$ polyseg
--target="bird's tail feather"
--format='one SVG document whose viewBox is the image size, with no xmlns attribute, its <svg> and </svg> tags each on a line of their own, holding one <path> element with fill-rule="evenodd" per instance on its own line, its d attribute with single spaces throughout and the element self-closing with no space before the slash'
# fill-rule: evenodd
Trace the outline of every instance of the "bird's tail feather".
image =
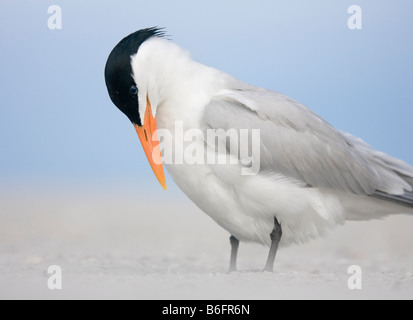
<svg viewBox="0 0 413 320">
<path fill-rule="evenodd" d="M 401 201 L 395 195 L 393 200 L 387 193 L 384 197 L 376 196 L 363 196 L 348 194 L 340 194 L 339 198 L 343 206 L 345 212 L 346 220 L 367 220 L 380 219 L 390 215 L 401 214 L 413 214 L 413 205 L 407 205 L 405 201 Z"/>
<path fill-rule="evenodd" d="M 369 156 L 372 166 L 383 169 L 390 174 L 388 177 L 394 177 L 398 187 L 393 190 L 378 190 L 369 196 L 345 195 L 340 195 L 343 201 L 347 215 L 347 220 L 364 220 L 380 218 L 392 214 L 413 214 L 413 166 L 399 159 L 373 149 L 362 140 L 349 134 L 343 133 L 353 144 L 359 151 Z"/>
<path fill-rule="evenodd" d="M 394 192 L 385 192 L 385 189 L 376 191 L 372 196 L 372 197 L 391 202 L 406 207 L 413 208 L 413 166 L 401 160 L 391 156 L 385 153 L 374 150 L 367 144 L 364 141 L 349 134 L 345 134 L 347 138 L 353 142 L 356 145 L 357 149 L 369 155 L 373 166 L 382 168 L 389 173 L 389 177 L 393 176 L 393 177 L 397 178 L 398 191 L 394 190 Z M 404 192 L 400 194 L 400 190 L 404 190 Z"/>
<path fill-rule="evenodd" d="M 386 168 L 399 176 L 410 188 L 406 188 L 404 194 L 390 194 L 381 191 L 377 191 L 373 196 L 381 199 L 391 201 L 403 206 L 413 208 L 413 167 L 406 163 L 400 160 L 387 155 L 387 154 L 376 152 L 376 157 L 382 161 Z"/>
<path fill-rule="evenodd" d="M 400 205 L 403 205 L 408 207 L 413 208 L 413 192 L 406 192 L 405 194 L 401 195 L 391 195 L 381 192 L 376 192 L 375 196 L 374 197 L 385 200 L 394 202 Z"/>
</svg>

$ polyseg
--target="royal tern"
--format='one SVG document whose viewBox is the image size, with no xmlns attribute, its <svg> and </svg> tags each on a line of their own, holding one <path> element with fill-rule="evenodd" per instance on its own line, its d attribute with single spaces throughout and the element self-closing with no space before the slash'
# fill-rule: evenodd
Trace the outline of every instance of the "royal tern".
<svg viewBox="0 0 413 320">
<path fill-rule="evenodd" d="M 230 233 L 231 252 L 230 271 L 235 271 L 239 241 L 260 243 L 271 247 L 264 270 L 271 272 L 278 247 L 307 241 L 348 220 L 369 220 L 392 214 L 413 213 L 413 167 L 400 160 L 374 150 L 360 139 L 337 130 L 303 105 L 279 93 L 251 86 L 225 73 L 193 61 L 188 53 L 165 37 L 163 29 L 147 28 L 128 35 L 115 46 L 108 58 L 105 69 L 105 81 L 112 102 L 129 118 L 136 130 L 148 160 L 160 184 L 166 189 L 162 160 L 171 177 L 184 193 L 203 211 Z M 258 153 L 254 152 L 251 142 L 253 130 L 259 131 Z M 213 143 L 207 137 L 210 129 L 220 130 L 229 136 L 214 136 Z M 195 152 L 201 152 L 201 157 L 188 159 Z M 247 145 L 247 152 L 241 153 L 242 144 Z M 236 147 L 229 146 L 234 135 Z M 215 161 L 214 155 L 227 161 Z M 161 131 L 165 141 L 161 148 Z M 248 135 L 242 135 L 241 130 L 248 130 Z M 164 160 L 170 146 L 168 161 Z M 190 139 L 186 134 L 191 131 Z"/>
</svg>

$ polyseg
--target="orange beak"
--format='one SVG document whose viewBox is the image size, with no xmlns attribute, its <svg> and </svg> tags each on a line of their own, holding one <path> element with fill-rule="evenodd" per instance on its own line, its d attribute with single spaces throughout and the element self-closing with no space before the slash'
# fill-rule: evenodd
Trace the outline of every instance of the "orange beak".
<svg viewBox="0 0 413 320">
<path fill-rule="evenodd" d="M 159 148 L 155 148 L 159 145 L 159 140 L 157 134 L 156 117 L 157 116 L 153 117 L 150 103 L 148 98 L 147 101 L 147 107 L 145 112 L 144 121 L 144 125 L 141 127 L 135 124 L 135 128 L 149 163 L 156 177 L 163 188 L 167 190 L 166 182 L 163 168 L 162 159 L 161 153 Z"/>
</svg>

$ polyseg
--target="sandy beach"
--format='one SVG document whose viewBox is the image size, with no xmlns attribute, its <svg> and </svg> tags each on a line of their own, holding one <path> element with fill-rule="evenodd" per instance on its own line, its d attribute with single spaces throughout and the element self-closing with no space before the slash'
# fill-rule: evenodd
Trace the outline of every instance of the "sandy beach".
<svg viewBox="0 0 413 320">
<path fill-rule="evenodd" d="M 164 194 L 162 200 L 147 197 L 144 193 L 100 192 L 50 191 L 46 192 L 3 192 L 0 205 L 0 299 L 368 299 L 411 299 L 413 295 L 413 216 L 394 216 L 381 221 L 349 223 L 332 231 L 329 235 L 306 244 L 283 248 L 277 257 L 274 274 L 261 272 L 268 250 L 258 245 L 241 244 L 239 255 L 239 272 L 228 274 L 229 247 L 228 234 L 179 193 Z M 348 267 L 356 264 L 362 268 L 362 290 L 349 290 L 348 285 Z M 62 290 L 49 290 L 47 269 L 53 264 L 62 268 Z"/>
</svg>

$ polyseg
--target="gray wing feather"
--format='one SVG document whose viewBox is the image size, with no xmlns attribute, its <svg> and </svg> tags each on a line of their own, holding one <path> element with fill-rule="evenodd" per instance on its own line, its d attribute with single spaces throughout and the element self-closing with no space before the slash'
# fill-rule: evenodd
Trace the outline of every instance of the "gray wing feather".
<svg viewBox="0 0 413 320">
<path fill-rule="evenodd" d="M 280 173 L 289 178 L 304 181 L 307 185 L 322 188 L 329 188 L 362 195 L 378 195 L 382 197 L 391 196 L 391 200 L 405 201 L 407 205 L 412 204 L 413 167 L 399 160 L 374 150 L 360 139 L 337 130 L 307 108 L 291 99 L 278 93 L 252 87 L 244 88 L 236 90 L 226 90 L 216 97 L 207 105 L 202 119 L 204 127 L 227 130 L 232 129 L 260 129 L 261 151 L 261 172 L 269 172 Z"/>
</svg>

